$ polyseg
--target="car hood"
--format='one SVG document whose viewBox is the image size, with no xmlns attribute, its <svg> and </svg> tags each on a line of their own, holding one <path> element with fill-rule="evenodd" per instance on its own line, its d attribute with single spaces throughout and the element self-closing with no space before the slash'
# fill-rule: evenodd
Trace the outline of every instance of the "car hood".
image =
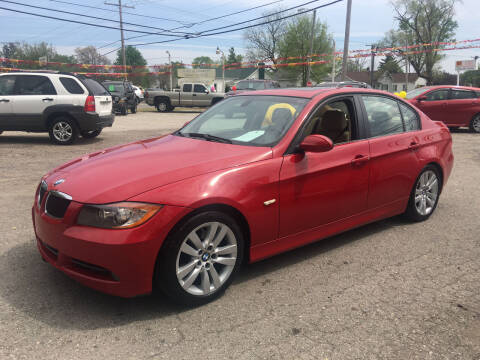
<svg viewBox="0 0 480 360">
<path fill-rule="evenodd" d="M 54 170 L 45 177 L 50 189 L 54 189 L 72 196 L 73 200 L 84 203 L 107 203 L 126 200 L 134 196 L 149 190 L 188 178 L 219 170 L 267 159 L 272 157 L 272 148 L 227 144 L 171 135 L 166 136 L 127 144 L 86 155 L 61 166 Z M 53 187 L 53 183 L 61 178 L 65 180 L 60 184 Z"/>
</svg>

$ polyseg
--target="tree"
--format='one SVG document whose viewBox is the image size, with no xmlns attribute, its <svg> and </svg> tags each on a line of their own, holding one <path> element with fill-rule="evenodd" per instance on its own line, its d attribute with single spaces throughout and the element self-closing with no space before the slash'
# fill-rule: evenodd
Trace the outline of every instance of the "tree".
<svg viewBox="0 0 480 360">
<path fill-rule="evenodd" d="M 347 62 L 347 71 L 350 72 L 360 72 L 367 71 L 368 65 L 370 59 L 367 57 L 359 57 L 352 60 L 353 59 L 348 59 Z"/>
<path fill-rule="evenodd" d="M 243 59 L 243 56 L 239 54 L 237 55 L 235 52 L 234 46 L 229 49 L 229 53 L 226 60 L 226 64 L 240 63 Z"/>
<path fill-rule="evenodd" d="M 20 44 L 17 42 L 9 42 L 5 44 L 4 44 L 1 50 L 0 51 L 0 56 L 7 58 L 14 58 L 12 59 L 18 58 L 20 49 Z"/>
<path fill-rule="evenodd" d="M 75 49 L 76 58 L 78 62 L 84 64 L 103 65 L 107 65 L 112 62 L 106 57 L 101 55 L 94 46 L 89 46 L 81 48 L 80 47 Z"/>
<path fill-rule="evenodd" d="M 263 60 L 270 61 L 276 64 L 279 53 L 278 45 L 285 31 L 286 21 L 282 20 L 274 21 L 282 17 L 282 14 L 263 13 L 263 16 L 267 16 L 260 22 L 273 21 L 269 23 L 248 29 L 245 31 L 244 35 L 247 45 L 247 57 L 250 61 L 259 60 Z"/>
<path fill-rule="evenodd" d="M 127 72 L 132 73 L 136 73 L 136 75 L 129 75 L 129 79 L 136 84 L 138 84 L 145 88 L 150 87 L 151 81 L 151 76 L 145 73 L 149 72 L 148 68 L 143 66 L 147 66 L 147 62 L 139 50 L 132 46 L 127 46 L 125 49 L 125 57 L 127 66 L 132 66 L 132 68 L 127 70 Z M 115 65 L 123 65 L 122 52 L 121 50 L 118 50 Z"/>
<path fill-rule="evenodd" d="M 390 75 L 391 74 L 399 73 L 403 73 L 403 71 L 400 66 L 397 60 L 391 55 L 386 55 L 385 58 L 380 61 L 378 69 L 382 74 Z"/>
<path fill-rule="evenodd" d="M 480 70 L 471 70 L 464 72 L 460 77 L 460 82 L 462 85 L 478 87 L 480 86 Z"/>
<path fill-rule="evenodd" d="M 310 52 L 312 21 L 311 16 L 298 16 L 289 22 L 284 33 L 279 42 L 279 51 L 280 57 L 300 57 L 299 62 L 303 62 L 307 61 L 305 58 Z M 314 31 L 313 54 L 324 53 L 331 53 L 333 50 L 332 46 L 333 40 L 327 31 L 327 24 L 320 22 L 316 22 Z M 331 71 L 331 64 L 319 64 L 311 66 L 311 78 L 318 82 L 324 79 L 327 74 Z M 301 66 L 289 67 L 285 70 L 296 77 L 300 75 L 303 86 L 306 86 L 307 80 L 307 64 Z M 315 61 L 315 58 L 310 61 Z"/>
<path fill-rule="evenodd" d="M 404 46 L 407 44 L 430 44 L 438 42 L 446 42 L 454 40 L 455 31 L 458 25 L 454 18 L 455 11 L 454 5 L 462 0 L 393 0 L 392 3 L 395 13 L 395 18 L 398 22 L 398 28 L 387 33 L 383 43 L 389 46 Z M 432 84 L 434 73 L 434 66 L 441 60 L 442 56 L 436 51 L 437 45 L 426 45 L 414 50 L 424 50 L 420 53 L 403 55 L 404 51 L 399 51 L 401 56 L 409 61 L 417 74 L 427 80 L 427 85 Z"/>
<path fill-rule="evenodd" d="M 147 65 L 147 61 L 144 58 L 139 50 L 132 46 L 128 45 L 125 49 L 125 53 L 126 65 L 131 66 L 143 66 Z M 123 65 L 122 50 L 121 52 L 121 49 L 117 51 L 117 57 L 115 61 L 115 65 Z"/>
<path fill-rule="evenodd" d="M 210 57 L 206 56 L 201 56 L 194 58 L 192 62 L 193 68 L 212 68 L 209 66 L 205 66 L 205 64 L 213 64 L 215 63 Z"/>
</svg>

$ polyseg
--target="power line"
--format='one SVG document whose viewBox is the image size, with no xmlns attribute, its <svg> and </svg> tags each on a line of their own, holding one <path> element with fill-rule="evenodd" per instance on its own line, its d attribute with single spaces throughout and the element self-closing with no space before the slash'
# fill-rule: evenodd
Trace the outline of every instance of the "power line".
<svg viewBox="0 0 480 360">
<path fill-rule="evenodd" d="M 239 11 L 212 18 L 207 19 L 196 23 L 188 24 L 191 26 L 182 26 L 169 29 L 166 31 L 173 31 L 179 29 L 193 26 L 216 20 L 227 17 L 235 15 L 253 10 L 271 5 L 280 2 L 285 1 L 283 0 L 277 0 L 272 2 L 257 6 Z M 138 35 L 140 36 L 135 36 L 127 38 L 124 40 L 129 40 L 142 37 L 148 36 L 150 35 Z M 118 40 L 107 44 L 100 47 L 98 48 L 104 48 L 114 44 L 118 42 Z M 230 25 L 233 26 L 235 25 Z"/>
<path fill-rule="evenodd" d="M 24 14 L 50 19 L 62 21 L 71 23 L 75 23 L 109 29 L 118 30 L 121 28 L 111 26 L 95 24 L 76 20 L 67 19 L 46 15 L 33 13 L 10 8 L 0 7 L 0 9 L 13 12 Z M 144 34 L 151 35 L 156 35 L 175 36 L 179 37 L 180 36 L 183 38 L 188 38 L 192 35 L 185 35 L 183 36 L 179 35 L 167 34 L 163 34 L 138 30 L 128 29 L 124 29 L 124 31 Z"/>
<path fill-rule="evenodd" d="M 67 14 L 72 15 L 91 18 L 94 19 L 119 23 L 118 20 L 116 20 L 83 14 L 50 8 L 32 5 L 27 4 L 8 0 L 0 0 L 0 2 L 4 2 L 32 8 L 39 9 Z M 145 25 L 143 25 L 134 23 L 124 22 L 122 23 L 134 26 L 155 29 L 165 31 L 170 31 L 166 29 Z M 183 36 L 181 35 L 169 35 L 159 34 L 157 35 L 170 36 Z M 185 34 L 187 33 L 181 32 L 177 32 Z"/>
<path fill-rule="evenodd" d="M 222 34 L 243 30 L 275 22 L 289 18 L 307 13 L 313 10 L 323 8 L 343 1 L 345 0 L 336 0 L 325 4 L 289 15 L 279 18 L 252 25 L 237 28 L 228 30 L 220 31 L 209 33 L 208 32 L 216 30 L 221 28 L 206 30 L 191 36 L 186 36 L 182 38 L 160 41 L 136 44 L 132 44 L 129 46 L 142 46 L 146 45 L 166 43 L 190 38 L 196 38 Z M 273 15 L 283 12 L 288 10 L 285 10 L 262 17 L 256 19 L 264 18 Z M 299 6 L 293 7 L 295 8 L 320 0 L 314 0 Z M 254 19 L 247 21 L 235 24 L 236 25 L 256 20 Z M 222 28 L 224 29 L 235 25 L 231 25 L 230 26 L 226 26 Z"/>
<path fill-rule="evenodd" d="M 105 8 L 92 6 L 65 1 L 59 0 L 51 0 L 49 1 L 60 3 L 77 6 L 79 7 L 90 8 L 98 10 L 100 10 L 112 12 L 117 12 L 115 10 L 107 9 Z M 156 19 L 179 23 L 183 25 L 188 24 L 190 23 L 188 23 L 177 20 L 166 18 L 159 17 L 148 15 L 134 13 L 124 12 L 126 14 L 141 17 Z"/>
</svg>

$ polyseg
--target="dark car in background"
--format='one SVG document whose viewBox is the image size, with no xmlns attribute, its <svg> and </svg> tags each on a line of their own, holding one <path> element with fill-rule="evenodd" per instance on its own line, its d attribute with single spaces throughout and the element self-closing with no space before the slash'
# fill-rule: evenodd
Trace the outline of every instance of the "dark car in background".
<svg viewBox="0 0 480 360">
<path fill-rule="evenodd" d="M 251 79 L 247 80 L 242 80 L 236 83 L 226 95 L 227 96 L 235 95 L 246 91 L 250 91 L 270 89 L 280 88 L 280 84 L 276 81 L 272 80 L 262 80 Z"/>
<path fill-rule="evenodd" d="M 480 133 L 480 88 L 457 86 L 429 86 L 418 88 L 407 93 L 406 99 L 421 110 L 433 120 L 445 123 L 449 128 L 454 129 L 461 127 L 467 127 L 473 132 Z"/>
<path fill-rule="evenodd" d="M 354 81 L 343 81 L 339 82 L 323 82 L 316 85 L 315 86 L 315 87 L 326 88 L 339 88 L 345 87 L 366 88 L 370 88 L 372 87 L 368 84 L 364 82 Z"/>
<path fill-rule="evenodd" d="M 137 100 L 133 86 L 131 82 L 125 81 L 103 81 L 103 86 L 111 93 L 113 101 L 113 109 L 115 113 L 119 113 L 123 115 L 127 115 L 129 109 L 132 113 L 136 113 L 138 104 Z"/>
</svg>

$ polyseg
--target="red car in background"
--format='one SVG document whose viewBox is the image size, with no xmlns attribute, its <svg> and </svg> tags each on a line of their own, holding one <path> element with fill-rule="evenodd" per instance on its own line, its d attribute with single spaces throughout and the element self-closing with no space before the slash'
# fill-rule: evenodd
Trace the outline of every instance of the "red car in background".
<svg viewBox="0 0 480 360">
<path fill-rule="evenodd" d="M 442 121 L 450 128 L 468 127 L 473 132 L 480 133 L 480 88 L 457 86 L 426 86 L 408 92 L 406 97 L 408 101 L 417 107 L 421 110 L 434 121 Z"/>
<path fill-rule="evenodd" d="M 189 304 L 205 303 L 220 295 L 231 282 L 242 262 L 253 262 L 380 219 L 402 214 L 414 221 L 424 221 L 432 215 L 453 166 L 452 137 L 444 123 L 434 122 L 407 102 L 386 92 L 359 88 L 304 88 L 254 91 L 230 97 L 215 105 L 172 134 L 115 147 L 84 156 L 63 165 L 43 176 L 37 190 L 32 212 L 38 249 L 45 261 L 87 286 L 115 295 L 129 297 L 151 292 L 155 286 L 177 301 Z"/>
</svg>

